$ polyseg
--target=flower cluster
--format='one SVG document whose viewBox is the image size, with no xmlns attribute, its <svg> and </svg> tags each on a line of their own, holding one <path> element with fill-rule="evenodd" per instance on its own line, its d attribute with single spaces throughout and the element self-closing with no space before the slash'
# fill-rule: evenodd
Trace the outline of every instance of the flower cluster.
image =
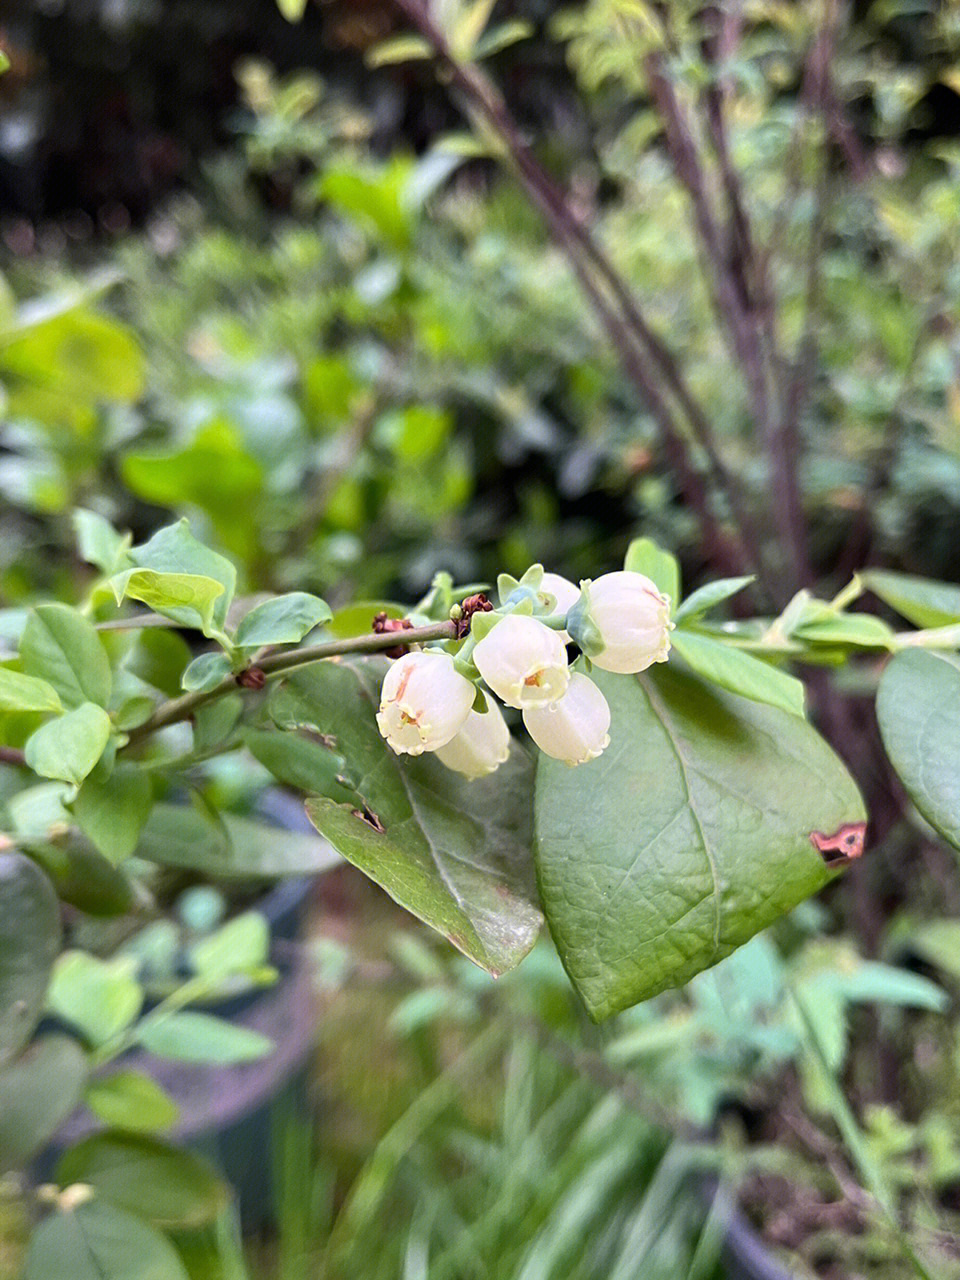
<svg viewBox="0 0 960 1280">
<path fill-rule="evenodd" d="M 415 755 L 431 751 L 447 766 L 473 779 L 492 772 L 509 757 L 510 733 L 497 700 L 520 711 L 525 729 L 542 752 L 576 766 L 599 756 L 609 743 L 610 709 L 600 688 L 583 672 L 569 668 L 567 644 L 577 644 L 590 664 L 611 672 L 637 673 L 667 658 L 670 645 L 669 601 L 648 577 L 632 571 L 616 572 L 576 585 L 535 565 L 520 581 L 501 581 L 501 608 L 475 614 L 467 639 L 404 654 L 393 662 L 384 680 L 376 723 L 394 752 Z"/>
</svg>

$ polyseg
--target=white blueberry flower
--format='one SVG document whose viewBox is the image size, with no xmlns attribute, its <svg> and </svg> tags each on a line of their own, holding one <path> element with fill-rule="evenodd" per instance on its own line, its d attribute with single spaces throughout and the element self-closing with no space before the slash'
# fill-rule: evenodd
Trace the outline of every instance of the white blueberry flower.
<svg viewBox="0 0 960 1280">
<path fill-rule="evenodd" d="M 450 742 L 436 751 L 437 757 L 445 766 L 462 774 L 472 780 L 493 772 L 508 759 L 510 751 L 510 733 L 499 706 L 492 697 L 487 696 L 487 710 L 484 714 L 472 709 L 462 727 Z"/>
<path fill-rule="evenodd" d="M 383 681 L 380 708 L 376 718 L 381 733 L 395 753 L 417 755 L 427 751 L 434 751 L 450 742 L 463 726 L 472 708 L 476 694 L 475 686 L 456 670 L 453 659 L 449 654 L 435 651 L 409 652 L 393 662 Z"/>
<path fill-rule="evenodd" d="M 523 723 L 536 744 L 545 754 L 575 766 L 598 757 L 609 744 L 610 710 L 604 695 L 595 683 L 582 673 L 573 672 L 566 695 L 549 706 L 524 708 Z"/>
<path fill-rule="evenodd" d="M 578 600 L 581 593 L 579 587 L 569 580 L 558 574 L 546 572 L 543 576 L 538 593 L 542 603 L 545 593 L 553 596 L 556 601 L 555 613 L 566 614 Z M 570 642 L 570 637 L 566 631 L 560 631 L 559 634 L 565 644 Z"/>
<path fill-rule="evenodd" d="M 603 646 L 600 651 L 590 654 L 591 660 L 601 669 L 621 673 L 638 673 L 656 662 L 666 661 L 670 647 L 670 630 L 669 601 L 646 575 L 628 571 L 619 571 L 604 575 L 587 585 L 587 595 L 589 614 Z"/>
<path fill-rule="evenodd" d="M 485 682 L 504 703 L 515 708 L 543 705 L 556 701 L 566 691 L 569 680 L 569 670 L 564 642 L 560 635 L 530 615 L 508 614 L 499 621 L 474 649 L 473 660 Z"/>
</svg>

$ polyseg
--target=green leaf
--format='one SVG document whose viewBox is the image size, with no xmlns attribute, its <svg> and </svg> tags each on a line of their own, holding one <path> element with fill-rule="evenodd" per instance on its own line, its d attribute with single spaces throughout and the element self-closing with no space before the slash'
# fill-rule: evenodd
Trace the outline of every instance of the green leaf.
<svg viewBox="0 0 960 1280">
<path fill-rule="evenodd" d="M 60 604 L 40 605 L 30 613 L 20 641 L 20 658 L 25 672 L 46 681 L 53 686 L 66 706 L 73 708 L 87 702 L 106 707 L 109 703 L 112 686 L 112 677 L 107 653 L 93 625 L 76 610 Z"/>
<path fill-rule="evenodd" d="M 24 1164 L 47 1143 L 80 1102 L 88 1070 L 87 1057 L 74 1039 L 61 1033 L 40 1036 L 19 1058 L 0 1068 L 0 1173 Z"/>
<path fill-rule="evenodd" d="M 65 1153 L 56 1169 L 56 1180 L 61 1187 L 81 1183 L 93 1188 L 97 1196 L 117 1207 L 138 1214 L 160 1228 L 196 1229 L 212 1222 L 231 1200 L 228 1188 L 203 1159 L 153 1137 L 133 1134 L 101 1134 L 84 1139 Z"/>
<path fill-rule="evenodd" d="M 212 579 L 222 585 L 223 591 L 212 603 L 212 620 L 216 627 L 223 629 L 236 586 L 236 570 L 232 563 L 199 542 L 190 531 L 189 523 L 185 519 L 159 530 L 148 542 L 131 550 L 129 554 L 132 562 L 137 567 L 154 570 L 162 574 L 198 576 Z M 165 615 L 188 626 L 195 625 L 196 608 L 179 609 L 165 608 Z"/>
<path fill-rule="evenodd" d="M 960 586 L 891 571 L 867 570 L 857 575 L 860 582 L 898 613 L 916 626 L 924 629 L 960 623 Z"/>
<path fill-rule="evenodd" d="M 349 802 L 356 799 L 356 793 L 345 779 L 347 766 L 343 756 L 293 730 L 273 731 L 247 729 L 243 735 L 244 743 L 253 755 L 280 783 L 308 794 L 322 794 L 340 802 Z"/>
<path fill-rule="evenodd" d="M 208 652 L 200 655 L 192 661 L 183 673 L 181 680 L 182 688 L 188 692 L 209 691 L 221 683 L 232 671 L 231 659 L 223 652 Z"/>
<path fill-rule="evenodd" d="M 192 659 L 192 652 L 182 637 L 171 631 L 159 628 L 147 628 L 139 633 L 135 646 L 127 663 L 127 669 L 141 680 L 157 689 L 168 698 L 180 695 L 182 673 Z"/>
<path fill-rule="evenodd" d="M 791 633 L 792 637 L 806 642 L 827 645 L 847 645 L 858 647 L 888 649 L 894 633 L 890 627 L 881 619 L 869 614 L 862 613 L 837 613 L 831 617 L 822 617 L 796 626 Z"/>
<path fill-rule="evenodd" d="M 110 738 L 111 726 L 109 716 L 101 707 L 88 702 L 41 726 L 27 741 L 25 749 L 26 763 L 40 776 L 69 782 L 78 786 L 93 770 L 102 756 Z"/>
<path fill-rule="evenodd" d="M 217 604 L 224 593 L 223 584 L 215 579 L 201 574 L 161 572 L 150 569 L 128 569 L 110 578 L 108 584 L 118 605 L 126 598 L 138 600 L 157 612 L 178 622 L 182 625 L 202 628 L 206 634 L 211 628 Z"/>
<path fill-rule="evenodd" d="M 87 1087 L 83 1099 L 92 1112 L 109 1127 L 130 1132 L 160 1132 L 168 1129 L 177 1122 L 179 1111 L 177 1105 L 161 1087 L 146 1073 L 134 1070 L 122 1070 L 108 1077 L 92 1081 Z"/>
<path fill-rule="evenodd" d="M 60 915 L 56 895 L 47 877 L 32 861 L 19 852 L 0 852 L 0 1065 L 17 1054 L 30 1037 L 42 1011 L 47 986 L 60 943 Z"/>
<path fill-rule="evenodd" d="M 625 557 L 624 568 L 628 571 L 640 573 L 650 578 L 661 592 L 668 597 L 673 607 L 679 602 L 681 585 L 679 564 L 675 556 L 661 548 L 649 538 L 641 538 L 631 541 Z"/>
<path fill-rule="evenodd" d="M 531 23 L 522 19 L 513 19 L 500 24 L 496 27 L 486 31 L 474 47 L 474 60 L 482 60 L 516 43 L 534 36 L 535 29 Z"/>
<path fill-rule="evenodd" d="M 85 779 L 72 805 L 72 811 L 80 828 L 106 858 L 115 863 L 126 859 L 134 852 L 142 829 L 149 816 L 152 800 L 152 789 L 149 777 L 143 768 L 134 764 L 118 763 L 107 777 L 101 777 L 99 769 Z"/>
<path fill-rule="evenodd" d="M 241 620 L 235 635 L 235 644 L 241 648 L 256 648 L 261 646 L 298 643 L 314 628 L 332 619 L 332 612 L 324 600 L 304 592 L 294 592 L 274 598 L 255 607 Z"/>
<path fill-rule="evenodd" d="M 157 1056 L 183 1061 L 227 1065 L 256 1060 L 273 1052 L 273 1042 L 259 1033 L 240 1025 L 204 1013 L 186 1011 L 144 1019 L 138 1030 L 138 1040 L 148 1052 Z"/>
<path fill-rule="evenodd" d="M 306 9 L 307 0 L 277 0 L 277 5 L 280 12 L 287 21 L 293 23 L 297 23 L 301 21 Z"/>
<path fill-rule="evenodd" d="M 950 919 L 930 921 L 921 925 L 904 939 L 910 950 L 930 964 L 948 974 L 955 979 L 960 979 L 960 920 Z"/>
<path fill-rule="evenodd" d="M 164 1235 L 134 1214 L 119 1209 L 100 1199 L 94 1198 L 74 1208 L 55 1212 L 40 1225 L 32 1237 L 26 1260 L 23 1280 L 112 1280 L 189 1280 L 187 1270 L 173 1246 Z"/>
<path fill-rule="evenodd" d="M 134 957 L 120 956 L 107 962 L 81 951 L 67 950 L 58 958 L 47 997 L 47 1006 L 58 1018 L 80 1031 L 92 1046 L 98 1047 L 113 1039 L 128 1028 L 139 1015 L 144 993 L 135 978 L 137 963 Z"/>
<path fill-rule="evenodd" d="M 416 60 L 429 59 L 432 55 L 432 48 L 425 38 L 410 34 L 392 37 L 379 43 L 367 52 L 366 59 L 367 65 L 373 68 Z"/>
<path fill-rule="evenodd" d="M 955 848 L 960 850 L 960 656 L 921 650 L 909 650 L 896 655 L 883 671 L 878 692 L 877 713 L 884 748 L 920 814 Z"/>
<path fill-rule="evenodd" d="M 270 937 L 269 924 L 259 912 L 249 911 L 236 917 L 212 934 L 193 944 L 188 951 L 189 965 L 197 975 L 214 981 L 266 965 L 269 959 Z"/>
<path fill-rule="evenodd" d="M 214 699 L 197 709 L 193 717 L 194 750 L 201 753 L 222 745 L 237 726 L 243 711 L 243 700 L 239 693 L 231 693 Z"/>
<path fill-rule="evenodd" d="M 83 559 L 99 568 L 104 574 L 109 575 L 116 571 L 132 542 L 131 534 L 120 534 L 101 514 L 80 508 L 72 512 L 72 520 L 80 554 Z"/>
<path fill-rule="evenodd" d="M 695 621 L 724 601 L 739 593 L 755 580 L 755 574 L 739 577 L 721 579 L 708 583 L 696 590 L 681 603 L 674 613 L 674 618 L 677 623 Z"/>
<path fill-rule="evenodd" d="M 515 966 L 532 947 L 541 925 L 530 859 L 532 763 L 524 749 L 515 742 L 510 760 L 491 776 L 467 783 L 432 757 L 400 758 L 391 752 L 378 732 L 375 717 L 386 662 L 322 663 L 293 674 L 271 706 L 276 719 L 306 725 L 327 736 L 364 777 L 356 801 L 342 805 L 321 796 L 307 800 L 309 818 L 340 853 L 379 884 L 403 906 L 435 928 L 478 965 L 497 975 Z"/>
<path fill-rule="evenodd" d="M 0 49 L 0 75 L 8 71 L 10 67 L 10 60 L 6 52 Z"/>
<path fill-rule="evenodd" d="M 810 836 L 864 820 L 863 802 L 843 765 L 817 733 L 798 716 L 714 690 L 691 677 L 660 668 L 633 679 L 594 670 L 593 676 L 606 696 L 612 712 L 611 745 L 602 757 L 574 770 L 541 755 L 536 790 L 537 869 L 545 911 L 563 963 L 594 1018 L 598 1020 L 687 980 L 721 959 L 832 878 Z"/>
<path fill-rule="evenodd" d="M 138 856 L 165 865 L 230 879 L 286 877 L 317 874 L 339 864 L 340 860 L 327 842 L 312 835 L 289 831 L 225 813 L 222 827 L 215 826 L 208 815 L 188 806 L 162 803 L 156 805 L 144 829 L 138 849 Z"/>
<path fill-rule="evenodd" d="M 46 681 L 36 677 L 22 674 L 0 666 L 0 711 L 58 712 L 62 710 L 62 704 L 56 690 Z"/>
<path fill-rule="evenodd" d="M 53 884 L 60 899 L 93 916 L 114 916 L 123 914 L 131 909 L 135 900 L 133 889 L 125 875 L 85 841 L 71 836 L 58 838 L 56 843 L 28 845 L 26 851 L 44 870 Z"/>
<path fill-rule="evenodd" d="M 697 674 L 729 691 L 755 701 L 769 704 L 801 717 L 805 715 L 805 688 L 800 680 L 750 654 L 715 639 L 685 630 L 678 630 L 673 635 L 672 644 L 674 649 Z"/>
</svg>

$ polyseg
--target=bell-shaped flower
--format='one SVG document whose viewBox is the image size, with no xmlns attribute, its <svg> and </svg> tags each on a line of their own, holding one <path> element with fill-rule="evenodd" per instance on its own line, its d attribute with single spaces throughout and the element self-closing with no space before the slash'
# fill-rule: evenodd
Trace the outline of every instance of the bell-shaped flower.
<svg viewBox="0 0 960 1280">
<path fill-rule="evenodd" d="M 470 711 L 462 727 L 450 742 L 436 751 L 437 757 L 445 766 L 462 774 L 472 780 L 493 772 L 508 759 L 510 751 L 510 732 L 499 707 L 492 697 L 487 696 L 487 712 Z"/>
<path fill-rule="evenodd" d="M 524 708 L 523 723 L 538 747 L 546 754 L 572 765 L 579 765 L 599 756 L 608 745 L 611 714 L 606 698 L 596 684 L 582 673 L 574 672 L 571 676 L 567 692 L 560 700 L 548 706 Z"/>
<path fill-rule="evenodd" d="M 569 580 L 558 574 L 547 572 L 543 575 L 538 594 L 542 598 L 546 594 L 553 596 L 556 602 L 555 612 L 559 614 L 566 614 L 577 602 L 581 593 L 579 587 Z M 570 637 L 566 631 L 560 631 L 559 634 L 565 643 L 570 643 Z"/>
<path fill-rule="evenodd" d="M 488 686 L 507 705 L 518 708 L 544 705 L 557 700 L 566 691 L 569 680 L 569 671 L 564 641 L 559 634 L 529 615 L 509 614 L 496 623 L 486 636 L 478 642 L 473 652 L 473 661 Z"/>
<path fill-rule="evenodd" d="M 417 755 L 427 751 L 434 751 L 450 742 L 463 726 L 472 708 L 476 694 L 475 686 L 457 671 L 452 657 L 447 653 L 435 651 L 414 651 L 406 654 L 393 662 L 383 681 L 380 708 L 376 718 L 381 733 L 395 753 Z"/>
<path fill-rule="evenodd" d="M 654 663 L 666 661 L 670 647 L 670 602 L 644 574 L 628 571 L 611 572 L 584 586 L 590 619 L 598 634 L 601 647 L 590 650 L 591 660 L 601 669 L 621 673 L 639 673 Z"/>
</svg>

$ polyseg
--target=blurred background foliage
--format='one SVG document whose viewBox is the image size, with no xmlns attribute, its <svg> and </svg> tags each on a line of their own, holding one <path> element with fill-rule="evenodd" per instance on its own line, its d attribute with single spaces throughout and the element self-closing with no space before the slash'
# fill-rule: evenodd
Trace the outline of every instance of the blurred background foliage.
<svg viewBox="0 0 960 1280">
<path fill-rule="evenodd" d="M 575 579 L 614 566 L 639 530 L 679 553 L 689 587 L 714 566 L 659 439 L 559 252 L 483 131 L 472 132 L 427 63 L 367 65 L 402 25 L 380 0 L 309 3 L 301 26 L 286 25 L 271 0 L 7 0 L 0 24 L 12 70 L 0 80 L 0 606 L 0 648 L 20 606 L 40 596 L 80 597 L 87 569 L 75 558 L 70 509 L 82 504 L 142 538 L 179 513 L 240 564 L 244 591 L 308 589 L 334 602 L 417 599 L 440 568 L 462 581 L 488 581 L 538 561 Z M 746 1186 L 745 1201 L 776 1242 L 804 1251 L 810 1275 L 900 1279 L 903 1260 L 850 1189 L 837 1080 L 857 1102 L 863 1153 L 892 1171 L 906 1223 L 944 1245 L 944 1276 L 960 1229 L 956 869 L 936 842 L 896 812 L 867 872 L 691 984 L 596 1030 L 570 1004 L 547 946 L 499 988 L 360 902 L 344 921 L 318 921 L 318 968 L 328 986 L 316 1077 L 318 1145 L 289 1117 L 276 1120 L 282 1216 L 253 1273 L 298 1280 L 323 1265 L 366 1277 L 683 1277 L 716 1275 L 719 1234 L 696 1189 L 706 1166 Z M 813 574 L 825 594 L 871 563 L 960 582 L 960 8 L 938 0 L 806 4 L 743 0 L 744 35 L 728 65 L 730 149 L 777 304 L 767 317 L 802 373 L 800 480 Z M 672 346 L 761 527 L 765 555 L 786 572 L 743 372 L 718 323 L 688 199 L 664 150 L 662 122 L 645 90 L 643 27 L 622 27 L 643 5 L 501 0 L 494 23 L 528 22 L 529 38 L 490 49 L 487 63 L 536 151 L 642 300 L 648 319 Z M 692 103 L 707 82 L 693 4 L 665 5 L 675 83 Z M 244 1275 L 228 1222 L 214 1240 L 192 1241 L 198 1274 Z M 830 27 L 832 114 L 807 110 L 810 53 Z M 719 1134 L 724 1159 L 664 1134 Z M 461 1250 L 465 1220 L 479 1223 L 469 1268 Z M 383 929 L 355 937 L 361 917 Z M 774 1211 L 790 1187 L 791 1214 Z"/>
</svg>

